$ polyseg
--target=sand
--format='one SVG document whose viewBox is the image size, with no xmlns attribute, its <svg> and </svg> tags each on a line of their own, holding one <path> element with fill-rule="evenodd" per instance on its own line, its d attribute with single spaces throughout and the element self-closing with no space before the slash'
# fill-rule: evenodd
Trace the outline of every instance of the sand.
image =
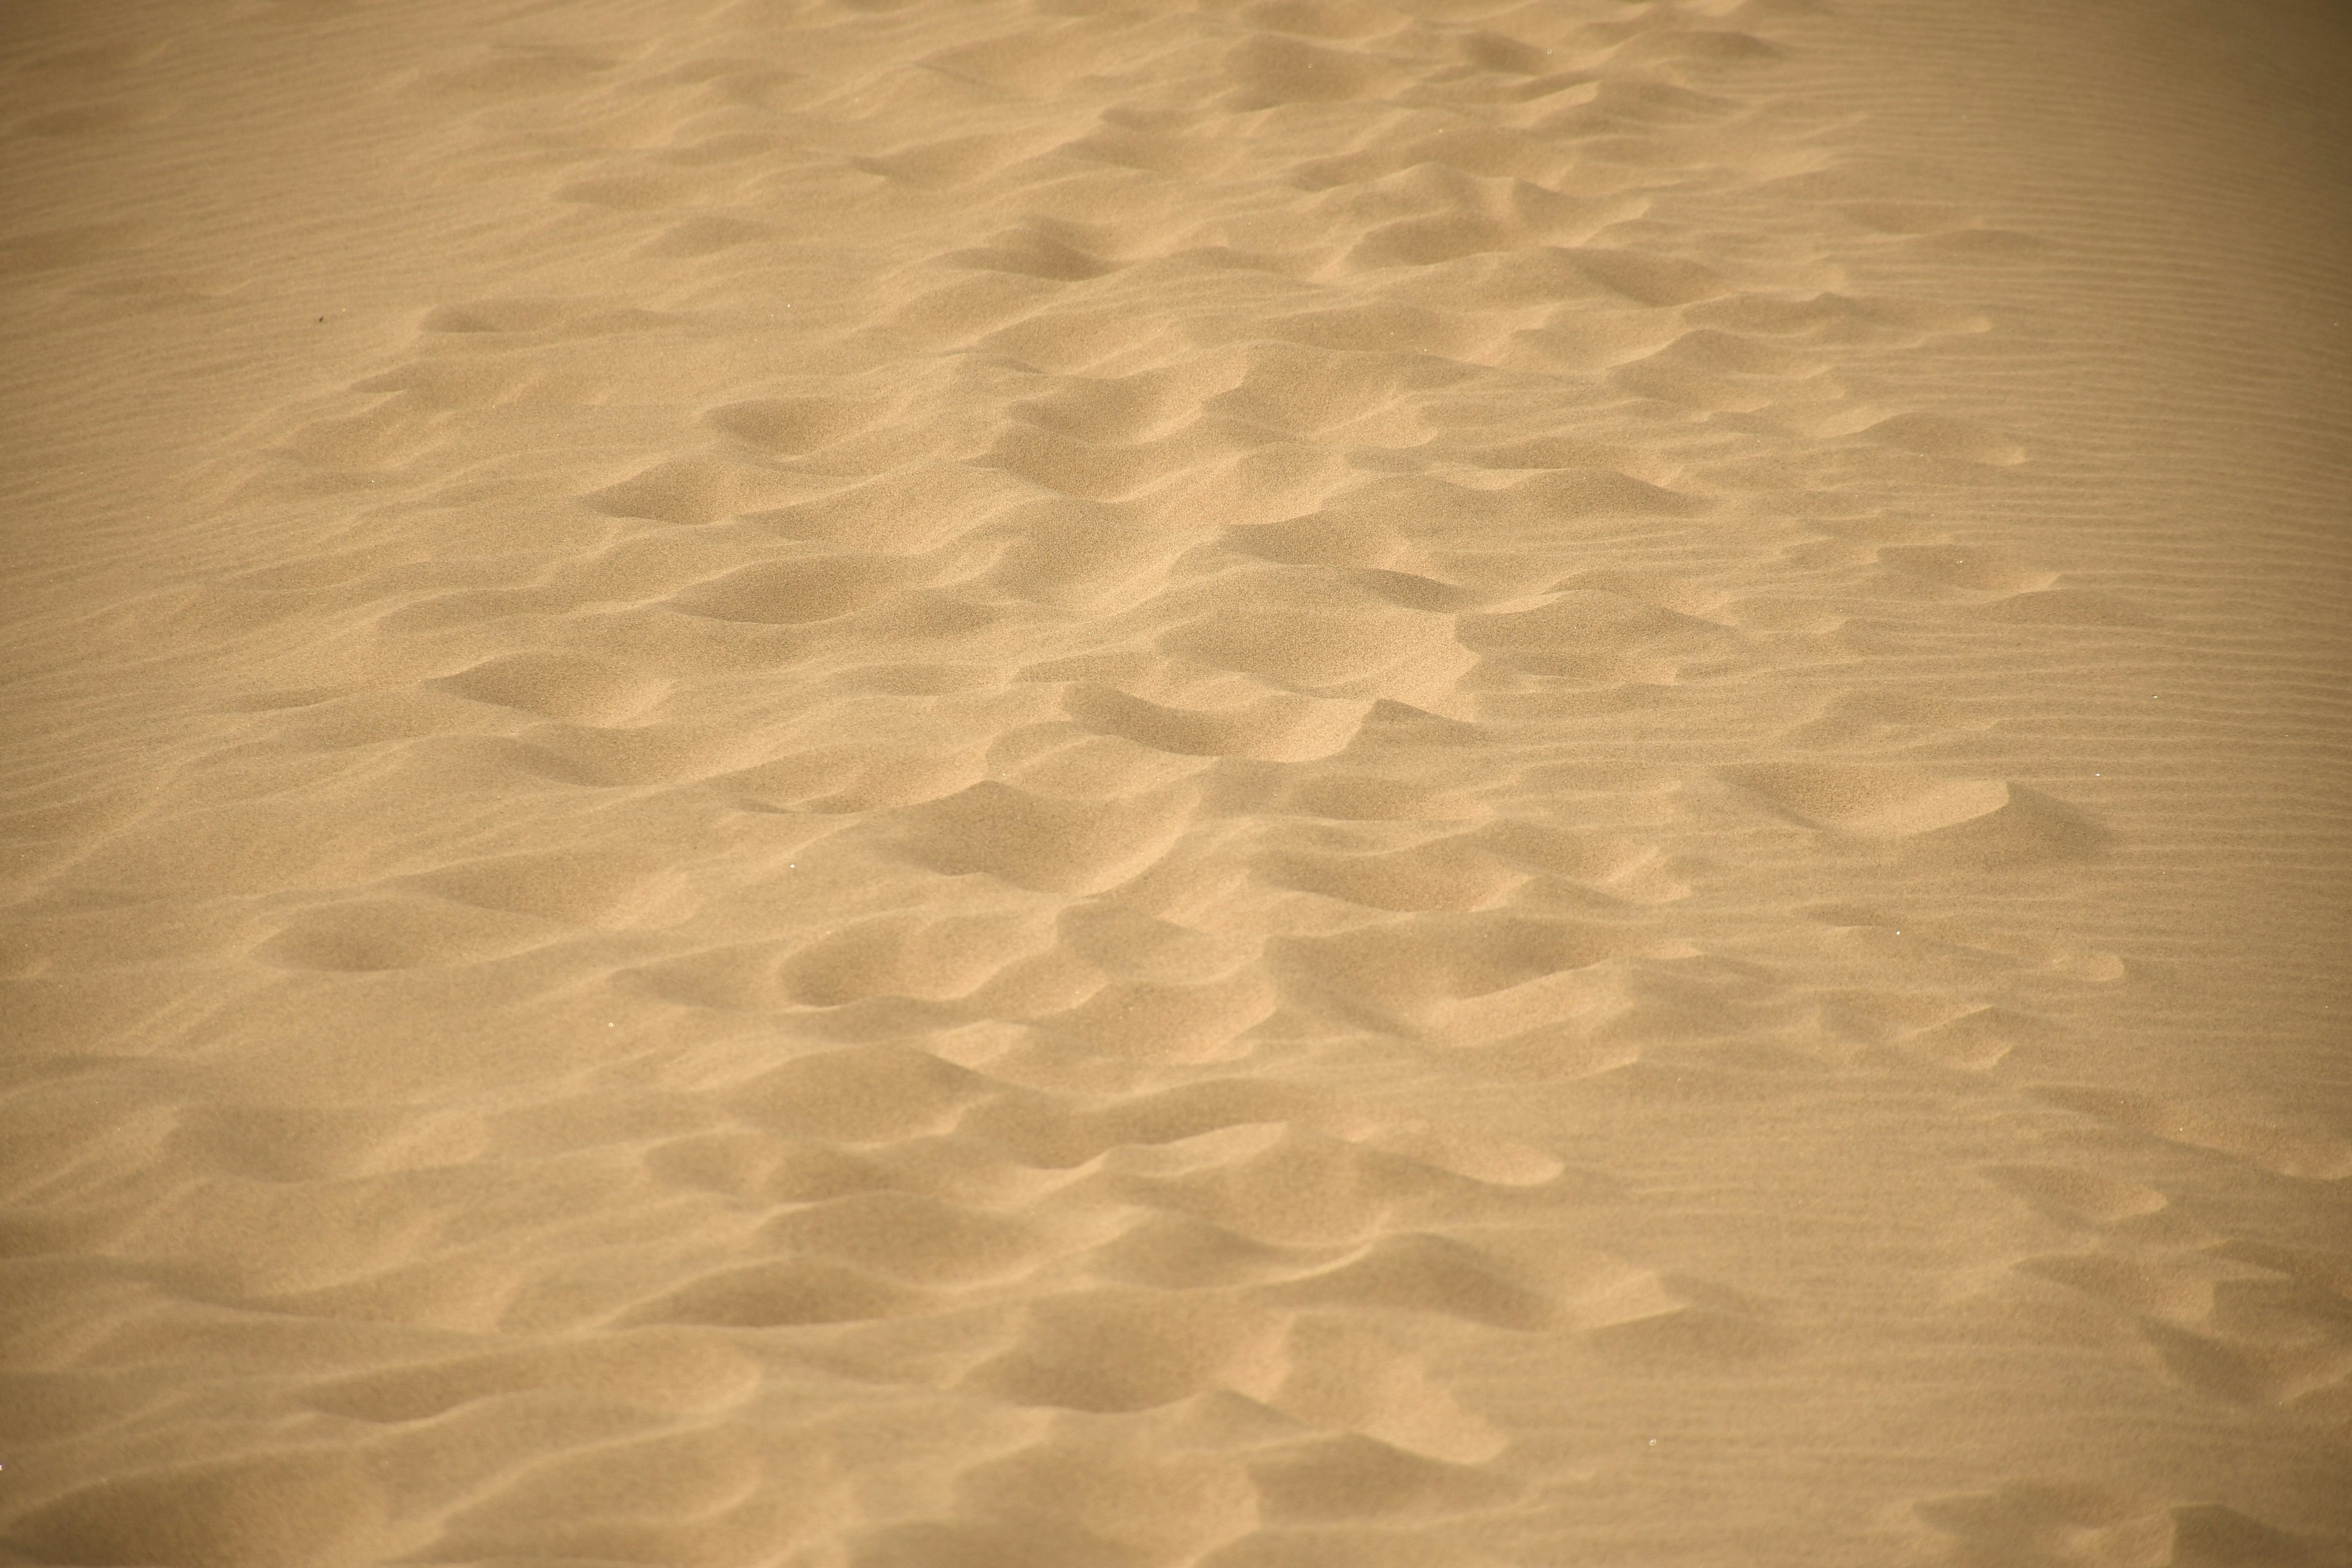
<svg viewBox="0 0 2352 1568">
<path fill-rule="evenodd" d="M 6 299 L 0 723 L 0 1559 L 14 1564 L 904 1568 L 1526 1568 L 1687 1565 L 2217 1568 L 2352 1563 L 2352 16 L 2326 0 L 19 0 L 0 16 L 0 291 Z"/>
</svg>

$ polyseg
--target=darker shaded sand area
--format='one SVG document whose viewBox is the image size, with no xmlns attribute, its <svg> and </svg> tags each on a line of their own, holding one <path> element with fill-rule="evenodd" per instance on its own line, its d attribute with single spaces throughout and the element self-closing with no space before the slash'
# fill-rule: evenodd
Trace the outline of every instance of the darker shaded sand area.
<svg viewBox="0 0 2352 1568">
<path fill-rule="evenodd" d="M 2352 14 L 2322 0 L 578 0 L 17 2 L 0 14 L 0 1563 L 97 1568 L 2308 1568 L 2352 1562 Z"/>
</svg>

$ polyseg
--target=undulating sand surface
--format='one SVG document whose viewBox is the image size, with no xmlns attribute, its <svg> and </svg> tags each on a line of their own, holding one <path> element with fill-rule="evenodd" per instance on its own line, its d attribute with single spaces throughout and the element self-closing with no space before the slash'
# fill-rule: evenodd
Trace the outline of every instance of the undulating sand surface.
<svg viewBox="0 0 2352 1568">
<path fill-rule="evenodd" d="M 14 0 L 0 11 L 1 496 L 0 1025 L 0 1561 L 16 1564 L 781 1568 L 2265 1567 L 2352 1557 L 2352 13 L 2330 0 Z"/>
</svg>

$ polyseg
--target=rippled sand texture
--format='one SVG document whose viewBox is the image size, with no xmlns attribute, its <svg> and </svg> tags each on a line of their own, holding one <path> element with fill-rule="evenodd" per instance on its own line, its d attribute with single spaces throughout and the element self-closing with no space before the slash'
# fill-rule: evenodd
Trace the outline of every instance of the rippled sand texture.
<svg viewBox="0 0 2352 1568">
<path fill-rule="evenodd" d="M 0 1555 L 17 1564 L 888 1568 L 1554 1568 L 1554 1564 L 2221 1568 L 2352 1562 L 2352 805 L 2347 803 L 2352 20 L 2326 2 L 1247 0 L 582 0 L 576 4 L 110 3 L 10 8 L 5 38 L 5 707 Z"/>
</svg>

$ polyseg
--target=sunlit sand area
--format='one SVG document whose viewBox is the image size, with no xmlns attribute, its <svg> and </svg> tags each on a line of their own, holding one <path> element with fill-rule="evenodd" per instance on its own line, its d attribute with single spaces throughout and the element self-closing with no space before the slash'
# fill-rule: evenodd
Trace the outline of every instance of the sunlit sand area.
<svg viewBox="0 0 2352 1568">
<path fill-rule="evenodd" d="M 0 1563 L 29 1568 L 2312 1568 L 2352 1563 L 2352 21 L 2336 0 L 14 0 L 0 10 Z"/>
</svg>

